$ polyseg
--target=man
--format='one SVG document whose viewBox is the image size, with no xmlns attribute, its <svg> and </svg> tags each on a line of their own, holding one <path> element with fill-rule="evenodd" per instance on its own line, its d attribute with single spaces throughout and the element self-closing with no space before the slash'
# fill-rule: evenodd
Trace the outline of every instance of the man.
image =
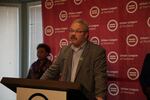
<svg viewBox="0 0 150 100">
<path fill-rule="evenodd" d="M 145 58 L 144 61 L 142 68 L 142 70 L 139 78 L 140 80 L 140 82 L 143 92 L 145 95 L 147 99 L 148 100 L 150 100 L 150 53 L 148 53 Z"/>
<path fill-rule="evenodd" d="M 93 42 L 88 41 L 89 34 L 89 30 L 88 25 L 84 20 L 80 19 L 76 19 L 71 25 L 69 32 L 69 38 L 71 42 L 71 44 L 67 46 L 62 48 L 56 60 L 43 75 L 41 78 L 42 79 L 55 79 L 55 77 L 61 73 L 61 80 L 70 82 L 79 83 L 83 86 L 83 90 L 82 91 L 88 99 L 89 100 L 95 100 L 96 97 L 97 99 L 98 100 L 104 100 L 104 99 L 106 95 L 106 77 L 107 79 L 106 70 L 106 58 L 105 49 L 100 46 L 97 45 L 92 43 Z"/>
</svg>

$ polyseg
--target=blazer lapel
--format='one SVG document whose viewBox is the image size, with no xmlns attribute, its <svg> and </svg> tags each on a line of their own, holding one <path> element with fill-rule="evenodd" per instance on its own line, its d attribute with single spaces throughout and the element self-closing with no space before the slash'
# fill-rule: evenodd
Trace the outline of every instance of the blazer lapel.
<svg viewBox="0 0 150 100">
<path fill-rule="evenodd" d="M 69 48 L 69 50 L 67 54 L 63 56 L 65 56 L 64 59 L 65 57 L 64 66 L 63 65 L 64 68 L 62 74 L 61 81 L 70 81 L 71 73 L 72 59 L 73 53 L 72 49 Z"/>
<path fill-rule="evenodd" d="M 71 77 L 71 70 L 72 64 L 73 50 L 71 49 L 70 48 L 67 58 L 66 62 L 67 60 L 66 68 L 67 66 L 66 77 L 66 81 L 70 81 Z"/>
<path fill-rule="evenodd" d="M 75 80 L 76 80 L 78 74 L 82 65 L 85 60 L 85 58 L 88 54 L 89 50 L 89 43 L 87 41 L 87 43 L 80 58 L 79 61 L 76 73 Z"/>
</svg>

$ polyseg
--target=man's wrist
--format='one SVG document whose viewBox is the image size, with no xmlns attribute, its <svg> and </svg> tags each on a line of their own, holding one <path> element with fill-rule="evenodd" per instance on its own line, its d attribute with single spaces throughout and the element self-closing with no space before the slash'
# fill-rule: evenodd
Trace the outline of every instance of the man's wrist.
<svg viewBox="0 0 150 100">
<path fill-rule="evenodd" d="M 98 100 L 105 100 L 101 97 L 99 96 L 95 98 Z"/>
</svg>

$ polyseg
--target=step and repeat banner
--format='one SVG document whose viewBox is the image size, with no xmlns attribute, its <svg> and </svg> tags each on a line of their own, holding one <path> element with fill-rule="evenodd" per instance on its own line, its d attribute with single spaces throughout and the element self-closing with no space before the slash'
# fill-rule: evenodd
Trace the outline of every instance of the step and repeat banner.
<svg viewBox="0 0 150 100">
<path fill-rule="evenodd" d="M 140 74 L 144 58 L 146 53 L 150 52 L 150 0 L 91 0 L 42 0 L 42 6 L 43 26 L 44 42 L 48 44 L 52 48 L 52 53 L 50 57 L 52 61 L 56 56 L 60 49 L 65 45 L 69 45 L 68 34 L 68 30 L 71 23 L 74 19 L 81 18 L 86 20 L 89 24 L 90 31 L 90 35 L 89 39 L 94 43 L 102 46 L 106 49 L 107 53 L 107 57 L 108 69 L 107 71 L 109 79 L 108 82 L 108 100 L 146 100 L 141 90 L 140 84 L 138 79 Z"/>
</svg>

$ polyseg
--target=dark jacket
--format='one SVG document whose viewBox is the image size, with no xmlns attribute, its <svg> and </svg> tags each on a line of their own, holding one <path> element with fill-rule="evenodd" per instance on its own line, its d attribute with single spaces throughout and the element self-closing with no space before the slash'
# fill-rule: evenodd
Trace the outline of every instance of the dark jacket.
<svg viewBox="0 0 150 100">
<path fill-rule="evenodd" d="M 46 60 L 42 63 L 44 64 L 40 64 L 40 61 L 38 60 L 33 63 L 30 68 L 27 76 L 28 79 L 40 79 L 40 78 L 43 74 L 49 67 L 52 63 L 49 59 L 44 59 Z"/>
<path fill-rule="evenodd" d="M 144 94 L 146 95 L 147 99 L 148 100 L 150 100 L 150 53 L 148 54 L 147 54 L 144 60 L 143 67 L 142 65 L 142 70 L 140 76 L 140 83 Z"/>
</svg>

